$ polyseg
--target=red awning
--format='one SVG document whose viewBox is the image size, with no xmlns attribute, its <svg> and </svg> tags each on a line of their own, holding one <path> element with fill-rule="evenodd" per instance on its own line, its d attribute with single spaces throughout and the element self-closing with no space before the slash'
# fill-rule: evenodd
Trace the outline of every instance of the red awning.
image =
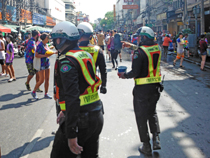
<svg viewBox="0 0 210 158">
<path fill-rule="evenodd" d="M 7 33 L 11 33 L 11 29 L 3 26 L 1 24 L 0 27 L 0 31 Z"/>
</svg>

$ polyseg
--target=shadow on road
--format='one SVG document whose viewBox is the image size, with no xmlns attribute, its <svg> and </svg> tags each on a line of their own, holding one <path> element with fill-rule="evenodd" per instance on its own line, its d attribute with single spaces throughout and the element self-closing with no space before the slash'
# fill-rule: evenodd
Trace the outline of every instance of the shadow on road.
<svg viewBox="0 0 210 158">
<path fill-rule="evenodd" d="M 27 94 L 30 92 L 26 90 L 22 90 L 17 94 L 6 94 L 1 96 L 0 101 L 1 102 L 9 101 L 10 100 L 20 97 L 24 95 L 29 95 Z M 27 93 L 24 92 L 29 92 Z"/>
<path fill-rule="evenodd" d="M 35 152 L 40 151 L 48 147 L 49 147 L 50 143 L 54 140 L 54 136 L 51 136 L 47 137 L 43 139 L 39 140 L 40 138 L 41 137 L 36 138 L 32 141 L 30 145 L 33 143 L 35 143 L 35 146 L 30 150 L 32 150 L 31 153 Z M 29 142 L 25 143 L 24 145 L 13 150 L 9 153 L 6 155 L 2 155 L 2 158 L 17 158 L 21 156 L 24 156 L 29 153 L 24 153 L 23 152 L 24 150 L 27 146 L 28 144 L 29 146 Z M 24 154 L 22 155 L 21 155 L 22 153 Z"/>
</svg>

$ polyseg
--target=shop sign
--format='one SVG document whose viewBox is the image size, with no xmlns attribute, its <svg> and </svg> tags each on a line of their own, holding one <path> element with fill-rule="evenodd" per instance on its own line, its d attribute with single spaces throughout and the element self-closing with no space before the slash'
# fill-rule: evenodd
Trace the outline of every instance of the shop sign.
<svg viewBox="0 0 210 158">
<path fill-rule="evenodd" d="M 176 15 L 175 12 L 176 11 L 168 11 L 167 14 L 167 18 L 170 18 Z"/>
<path fill-rule="evenodd" d="M 56 20 L 54 18 L 47 16 L 46 17 L 46 25 L 51 26 L 55 26 L 56 24 Z"/>
<path fill-rule="evenodd" d="M 37 14 L 39 13 L 34 13 L 33 16 L 33 24 L 40 25 L 45 25 L 46 20 L 46 16 L 45 15 Z"/>
<path fill-rule="evenodd" d="M 24 22 L 28 23 L 32 23 L 32 16 L 31 12 L 27 10 L 21 9 L 20 20 L 20 22 L 24 23 Z"/>
<path fill-rule="evenodd" d="M 124 0 L 125 3 L 129 2 L 133 2 L 133 0 Z"/>
<path fill-rule="evenodd" d="M 123 5 L 123 9 L 138 9 L 138 5 Z"/>
<path fill-rule="evenodd" d="M 166 13 L 161 13 L 163 14 L 158 14 L 157 16 L 157 20 L 161 20 L 166 19 Z"/>
<path fill-rule="evenodd" d="M 7 5 L 6 10 L 6 19 L 7 21 L 11 21 L 16 22 L 16 7 L 10 6 Z M 0 3 L 0 20 L 2 20 L 2 12 L 1 14 L 2 10 L 2 3 Z"/>
</svg>

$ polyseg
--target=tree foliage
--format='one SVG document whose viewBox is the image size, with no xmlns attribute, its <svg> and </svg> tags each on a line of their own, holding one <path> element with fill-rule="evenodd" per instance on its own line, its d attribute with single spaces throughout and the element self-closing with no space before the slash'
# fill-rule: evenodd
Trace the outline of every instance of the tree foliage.
<svg viewBox="0 0 210 158">
<path fill-rule="evenodd" d="M 114 23 L 114 16 L 113 11 L 110 11 L 105 14 L 105 18 L 101 19 L 100 23 L 101 27 L 105 29 L 105 30 L 112 29 L 113 29 Z M 105 19 L 106 18 L 108 19 Z"/>
</svg>

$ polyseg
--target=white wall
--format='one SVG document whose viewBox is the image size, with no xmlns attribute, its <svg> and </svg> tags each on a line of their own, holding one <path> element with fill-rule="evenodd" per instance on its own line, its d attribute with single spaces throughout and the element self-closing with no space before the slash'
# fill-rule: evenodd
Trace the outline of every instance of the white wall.
<svg viewBox="0 0 210 158">
<path fill-rule="evenodd" d="M 64 21 L 65 21 L 65 3 L 61 0 L 46 0 L 45 3 L 45 7 L 50 10 L 47 11 L 51 14 L 51 16 L 59 20 Z"/>
</svg>

